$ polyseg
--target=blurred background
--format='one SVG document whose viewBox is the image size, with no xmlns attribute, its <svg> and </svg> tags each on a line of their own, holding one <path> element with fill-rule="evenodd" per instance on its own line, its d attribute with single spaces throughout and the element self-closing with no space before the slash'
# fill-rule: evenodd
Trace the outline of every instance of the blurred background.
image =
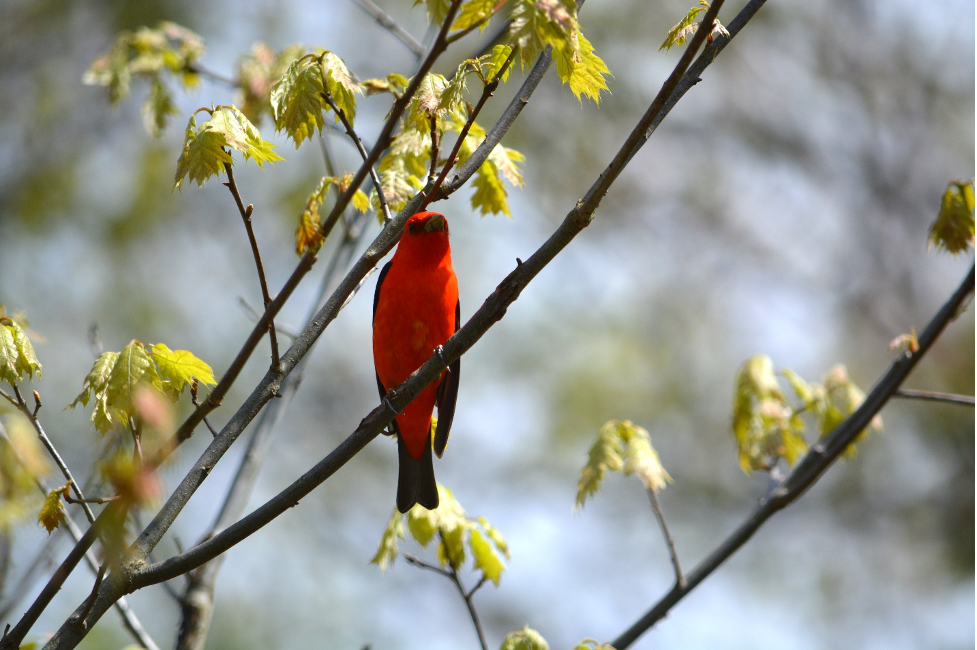
<svg viewBox="0 0 977 650">
<path fill-rule="evenodd" d="M 672 568 L 646 496 L 637 481 L 611 476 L 595 499 L 574 513 L 575 481 L 602 423 L 627 418 L 648 429 L 673 482 L 661 496 L 685 569 L 691 569 L 750 512 L 767 487 L 765 476 L 740 472 L 729 426 L 734 375 L 745 358 L 761 351 L 813 381 L 841 361 L 866 392 L 894 358 L 887 342 L 925 323 L 962 280 L 973 258 L 927 251 L 927 233 L 948 180 L 974 177 L 974 5 L 965 0 L 784 0 L 768 3 L 674 110 L 607 196 L 594 223 L 547 268 L 464 360 L 463 380 L 450 448 L 435 471 L 470 513 L 487 517 L 507 538 L 513 555 L 499 588 L 484 586 L 475 599 L 492 648 L 527 623 L 560 649 L 588 637 L 609 642 L 671 588 Z M 158 141 L 146 135 L 138 109 L 148 89 L 137 83 L 129 100 L 110 108 L 103 89 L 81 85 L 82 74 L 120 31 L 172 19 L 204 36 L 203 66 L 230 77 L 253 44 L 322 46 L 339 54 L 360 79 L 413 70 L 411 53 L 351 1 L 249 0 L 234 3 L 98 0 L 82 3 L 4 1 L 0 28 L 0 304 L 27 312 L 44 368 L 42 421 L 77 475 L 88 473 L 101 445 L 84 412 L 60 410 L 75 398 L 94 358 L 88 332 L 97 323 L 104 348 L 118 351 L 133 338 L 192 350 L 222 374 L 253 324 L 239 300 L 261 304 L 248 242 L 230 195 L 218 182 L 170 191 L 186 119 L 196 107 L 236 101 L 232 89 L 215 82 L 178 96 L 179 113 Z M 856 459 L 841 462 L 635 645 L 640 648 L 974 648 L 974 409 L 895 400 L 883 412 L 884 430 L 861 443 Z M 209 648 L 477 648 L 464 604 L 446 579 L 399 562 L 384 574 L 369 563 L 393 508 L 397 457 L 390 439 L 378 439 L 298 506 L 229 552 L 219 582 Z M 540 245 L 606 165 L 681 54 L 657 51 L 667 31 L 690 8 L 690 0 L 591 2 L 580 14 L 584 30 L 614 74 L 600 108 L 576 100 L 551 71 L 503 143 L 525 153 L 526 188 L 509 192 L 513 218 L 476 216 L 465 189 L 435 208 L 449 215 L 465 320 L 511 268 Z M 370 348 L 371 279 L 320 340 L 249 506 L 260 505 L 335 447 L 377 402 Z M 293 234 L 304 199 L 324 172 L 319 146 L 307 142 L 298 152 L 266 122 L 258 125 L 286 159 L 270 168 L 240 165 L 236 176 L 245 201 L 255 204 L 255 227 L 273 292 L 296 264 Z M 907 383 L 914 388 L 974 394 L 974 320 L 972 308 L 951 325 Z M 212 474 L 156 552 L 161 558 L 193 543 L 210 524 L 243 448 L 243 438 Z M 178 619 L 177 604 L 158 587 L 130 597 L 133 607 L 161 647 L 172 647 Z M 53 631 L 91 589 L 93 576 L 79 569 L 30 635 Z M 222 425 L 265 370 L 268 356 L 264 345 L 212 421 Z M 314 299 L 322 262 L 290 301 L 279 322 L 297 328 Z M 82 647 L 111 649 L 131 643 L 109 611 Z M 369 142 L 390 106 L 382 96 L 360 100 L 357 127 Z M 419 40 L 427 31 L 423 9 L 387 0 L 382 7 Z M 12 577 L 23 569 L 47 534 L 28 525 L 16 536 Z M 164 473 L 170 490 L 209 441 L 202 428 Z M 454 46 L 437 71 L 447 74 L 482 45 L 476 37 Z M 341 168 L 355 169 L 358 158 L 345 139 L 329 134 L 328 143 Z M 522 80 L 518 70 L 479 122 L 489 126 Z M 729 0 L 719 18 L 728 23 L 745 2 Z M 37 582 L 14 611 L 19 615 L 41 587 Z M 434 554 L 409 542 L 404 549 L 430 559 Z"/>
</svg>

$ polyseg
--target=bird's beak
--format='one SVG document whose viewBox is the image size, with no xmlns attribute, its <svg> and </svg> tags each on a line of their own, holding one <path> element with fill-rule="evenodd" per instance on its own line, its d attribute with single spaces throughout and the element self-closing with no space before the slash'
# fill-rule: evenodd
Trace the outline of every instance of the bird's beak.
<svg viewBox="0 0 977 650">
<path fill-rule="evenodd" d="M 447 232 L 447 222 L 445 217 L 440 214 L 436 214 L 427 221 L 425 225 L 425 232 L 438 231 Z"/>
</svg>

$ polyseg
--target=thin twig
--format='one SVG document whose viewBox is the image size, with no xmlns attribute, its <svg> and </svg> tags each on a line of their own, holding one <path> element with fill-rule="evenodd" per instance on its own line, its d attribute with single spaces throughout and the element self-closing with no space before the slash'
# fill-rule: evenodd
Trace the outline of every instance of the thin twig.
<svg viewBox="0 0 977 650">
<path fill-rule="evenodd" d="M 402 555 L 407 562 L 420 568 L 431 571 L 450 579 L 452 578 L 452 573 L 438 566 L 429 563 L 409 553 L 403 553 Z"/>
<path fill-rule="evenodd" d="M 239 296 L 238 299 L 239 303 L 251 318 L 253 322 L 257 322 L 261 317 L 261 313 L 256 310 L 243 296 Z M 297 338 L 298 333 L 295 329 L 277 322 L 276 329 L 279 334 L 287 337 L 293 341 Z"/>
<path fill-rule="evenodd" d="M 235 182 L 231 164 L 226 162 L 224 165 L 228 180 L 224 185 L 228 187 L 238 208 L 246 229 L 256 266 L 265 309 L 267 310 L 272 302 L 269 292 L 264 270 L 252 224 L 252 217 L 253 205 L 245 206 Z M 280 360 L 276 330 L 273 318 L 268 329 L 272 359 L 272 368 L 280 367 Z"/>
<path fill-rule="evenodd" d="M 443 549 L 447 563 L 450 568 L 450 572 L 448 576 L 457 588 L 465 603 L 477 634 L 482 650 L 488 650 L 488 646 L 481 623 L 474 605 L 472 595 L 481 583 L 469 592 L 466 591 L 461 581 L 456 567 L 451 554 L 449 546 L 445 540 L 443 535 L 439 530 L 439 536 L 441 540 L 441 548 Z"/>
<path fill-rule="evenodd" d="M 369 155 L 359 137 L 356 133 L 344 112 L 335 102 L 330 93 L 326 92 L 322 96 L 324 100 L 329 105 L 339 118 L 344 126 L 347 134 L 353 142 L 363 160 L 365 165 L 368 163 Z M 375 189 L 377 193 L 379 202 L 385 221 L 389 221 L 391 217 L 380 180 L 372 164 L 369 164 L 369 173 Z"/>
<path fill-rule="evenodd" d="M 517 50 L 517 46 L 511 46 L 509 55 L 494 78 L 484 85 L 482 94 L 477 103 L 469 115 L 441 172 L 429 191 L 426 192 L 427 198 L 421 203 L 421 209 L 425 208 L 436 196 L 446 177 L 457 161 L 459 152 L 476 118 L 489 98 L 493 95 L 506 71 L 513 61 Z"/>
<path fill-rule="evenodd" d="M 912 389 L 899 389 L 894 395 L 894 397 L 909 399 L 940 402 L 972 406 L 976 405 L 974 396 L 931 391 L 918 390 Z"/>
<path fill-rule="evenodd" d="M 75 494 L 80 501 L 88 521 L 93 524 L 95 520 L 94 514 L 88 506 L 81 488 L 73 476 L 65 462 L 46 433 L 36 415 L 32 414 L 17 386 L 13 386 L 16 399 L 15 403 L 20 411 L 28 417 L 39 439 L 52 458 L 66 480 L 70 483 Z"/>
<path fill-rule="evenodd" d="M 660 525 L 670 556 L 674 571 L 676 581 L 675 584 L 679 586 L 684 586 L 685 580 L 680 564 L 674 540 L 671 534 L 665 518 L 657 495 L 657 491 L 649 488 L 647 491 L 649 495 L 652 507 Z"/>
<path fill-rule="evenodd" d="M 354 0 L 359 7 L 365 12 L 371 16 L 383 27 L 404 44 L 418 58 L 422 56 L 424 52 L 422 44 L 418 41 L 409 33 L 401 27 L 382 9 L 370 0 Z"/>
</svg>

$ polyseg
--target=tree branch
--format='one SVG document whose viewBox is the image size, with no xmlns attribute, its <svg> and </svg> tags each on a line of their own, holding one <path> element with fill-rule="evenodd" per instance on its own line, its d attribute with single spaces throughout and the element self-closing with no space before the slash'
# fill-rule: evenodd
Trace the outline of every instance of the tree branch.
<svg viewBox="0 0 977 650">
<path fill-rule="evenodd" d="M 972 406 L 976 405 L 974 396 L 954 394 L 940 392 L 909 389 L 900 389 L 895 392 L 894 397 L 927 401 L 932 401 Z"/>
<path fill-rule="evenodd" d="M 675 543 L 669 529 L 658 499 L 656 490 L 648 488 L 647 491 L 649 495 L 652 507 L 661 528 L 669 553 L 673 567 L 677 586 L 683 586 L 686 582 L 680 564 Z"/>
<path fill-rule="evenodd" d="M 626 649 L 642 634 L 665 616 L 682 599 L 746 543 L 766 520 L 798 499 L 834 462 L 855 440 L 895 393 L 916 365 L 926 354 L 948 323 L 956 317 L 961 306 L 974 290 L 974 266 L 953 295 L 936 314 L 918 339 L 919 347 L 915 353 L 904 352 L 880 379 L 858 409 L 821 441 L 813 447 L 778 488 L 760 504 L 754 513 L 746 520 L 688 575 L 684 586 L 677 585 L 633 625 L 610 644 L 618 650 Z"/>
<path fill-rule="evenodd" d="M 260 254 L 252 224 L 253 205 L 245 207 L 234 179 L 231 163 L 224 163 L 224 165 L 228 180 L 224 184 L 230 191 L 238 208 L 246 229 L 256 266 L 265 310 L 269 308 L 271 300 Z M 273 318 L 268 327 L 272 358 L 272 367 L 277 368 L 280 363 L 277 336 Z"/>
<path fill-rule="evenodd" d="M 415 39 L 412 35 L 402 28 L 382 9 L 370 0 L 354 0 L 359 7 L 365 12 L 374 18 L 377 22 L 405 45 L 418 58 L 423 55 L 423 47 L 421 43 Z"/>
</svg>

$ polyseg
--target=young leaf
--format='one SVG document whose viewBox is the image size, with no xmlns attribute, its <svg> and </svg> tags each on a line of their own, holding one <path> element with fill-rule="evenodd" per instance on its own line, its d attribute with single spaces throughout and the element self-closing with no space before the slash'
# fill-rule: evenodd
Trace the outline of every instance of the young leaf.
<svg viewBox="0 0 977 650">
<path fill-rule="evenodd" d="M 387 567 L 392 565 L 396 559 L 398 552 L 398 540 L 405 538 L 403 522 L 403 516 L 395 508 L 381 539 L 377 552 L 370 562 L 377 565 L 381 571 L 385 571 Z"/>
<path fill-rule="evenodd" d="M 240 106 L 242 111 L 252 123 L 258 123 L 263 116 L 273 117 L 272 107 L 270 98 L 272 86 L 285 74 L 291 64 L 303 54 L 303 48 L 299 45 L 289 46 L 278 52 L 266 44 L 259 42 L 253 46 L 250 54 L 243 57 L 239 62 L 237 76 L 241 95 Z"/>
<path fill-rule="evenodd" d="M 475 191 L 472 196 L 471 201 L 472 207 L 478 209 L 483 216 L 490 213 L 501 214 L 511 217 L 507 201 L 507 192 L 499 176 L 499 170 L 493 161 L 489 158 L 477 169 L 473 185 Z"/>
<path fill-rule="evenodd" d="M 303 140 L 309 139 L 324 126 L 324 112 L 327 107 L 322 98 L 324 90 L 322 73 L 312 58 L 306 56 L 294 61 L 276 84 L 272 87 L 270 97 L 273 115 L 277 129 L 286 133 L 293 140 L 297 149 Z"/>
<path fill-rule="evenodd" d="M 942 198 L 940 210 L 936 219 L 930 228 L 929 243 L 954 255 L 965 251 L 975 244 L 975 195 L 973 182 L 952 181 L 948 186 Z"/>
<path fill-rule="evenodd" d="M 38 516 L 38 521 L 47 531 L 49 535 L 60 525 L 65 524 L 65 513 L 62 501 L 62 497 L 68 496 L 71 483 L 70 481 L 63 486 L 50 491 L 46 497 Z"/>
<path fill-rule="evenodd" d="M 540 633 L 525 626 L 522 630 L 510 632 L 503 641 L 500 650 L 549 650 L 549 646 Z"/>
<path fill-rule="evenodd" d="M 490 57 L 487 72 L 484 74 L 486 79 L 491 80 L 495 78 L 502 69 L 503 66 L 508 58 L 513 46 L 505 44 L 501 44 L 493 47 Z M 511 65 L 505 69 L 502 75 L 502 84 L 506 83 L 512 67 Z"/>
<path fill-rule="evenodd" d="M 342 110 L 350 124 L 354 123 L 356 115 L 356 101 L 355 94 L 362 94 L 364 89 L 357 83 L 341 58 L 329 51 L 322 53 L 320 64 L 325 75 L 326 83 L 326 89 L 331 95 L 337 106 Z M 338 115 L 335 121 L 339 121 Z"/>
<path fill-rule="evenodd" d="M 189 177 L 190 181 L 196 181 L 199 188 L 210 176 L 217 176 L 224 168 L 224 164 L 232 164 L 232 158 L 224 149 L 227 143 L 223 135 L 214 131 L 197 127 L 196 116 L 192 114 L 185 132 L 185 140 L 177 165 L 174 188 L 180 188 L 185 177 Z"/>
<path fill-rule="evenodd" d="M 572 649 L 575 650 L 615 650 L 611 645 L 604 644 L 592 639 L 584 639 Z"/>
<path fill-rule="evenodd" d="M 625 447 L 623 472 L 625 476 L 636 475 L 642 483 L 646 489 L 658 492 L 666 487 L 666 483 L 673 481 L 661 463 L 657 452 L 652 446 L 649 433 L 644 428 L 633 425 L 630 421 L 624 421 L 621 426 L 626 432 L 626 443 Z"/>
<path fill-rule="evenodd" d="M 469 529 L 470 537 L 470 547 L 473 557 L 476 569 L 481 570 L 487 579 L 498 585 L 503 571 L 505 567 L 498 555 L 496 551 L 482 533 L 476 526 Z"/>
<path fill-rule="evenodd" d="M 581 507 L 588 498 L 597 492 L 604 477 L 605 471 L 620 471 L 623 467 L 622 455 L 623 451 L 623 444 L 617 430 L 617 421 L 610 421 L 601 428 L 597 439 L 588 454 L 588 460 L 583 468 L 578 483 L 575 509 Z"/>
<path fill-rule="evenodd" d="M 37 358 L 32 345 L 25 331 L 17 321 L 9 317 L 0 317 L 0 380 L 5 380 L 12 385 L 19 381 L 22 374 L 32 379 L 35 371 L 41 379 L 41 365 Z"/>
<path fill-rule="evenodd" d="M 159 373 L 163 381 L 163 386 L 166 391 L 175 396 L 182 392 L 187 385 L 191 384 L 194 378 L 204 385 L 216 385 L 216 380 L 210 366 L 187 350 L 170 350 L 164 343 L 158 343 L 150 346 L 150 352 L 159 369 Z"/>
<path fill-rule="evenodd" d="M 446 17 L 451 4 L 451 0 L 414 0 L 413 7 L 424 3 L 430 22 L 434 25 L 442 25 Z"/>
<path fill-rule="evenodd" d="M 549 44 L 558 50 L 571 46 L 570 39 L 577 29 L 576 12 L 576 4 L 574 0 L 517 0 L 510 15 L 510 24 L 508 36 L 510 42 L 519 46 L 522 67 L 528 66 Z"/>
<path fill-rule="evenodd" d="M 313 203 L 310 207 L 303 211 L 296 232 L 296 254 L 300 256 L 305 254 L 308 249 L 312 249 L 316 251 L 320 248 L 324 240 L 319 222 L 318 207 L 318 203 Z"/>
<path fill-rule="evenodd" d="M 558 73 L 562 82 L 569 85 L 570 89 L 582 104 L 581 95 L 585 95 L 599 105 L 601 91 L 609 91 L 605 78 L 610 72 L 603 60 L 597 55 L 593 47 L 579 30 L 574 34 L 578 43 L 578 47 L 563 47 L 556 54 Z"/>
<path fill-rule="evenodd" d="M 103 352 L 96 360 L 91 370 L 83 381 L 83 390 L 67 408 L 74 408 L 79 402 L 86 407 L 93 393 L 97 398 L 106 390 L 109 377 L 119 356 L 117 352 Z"/>
<path fill-rule="evenodd" d="M 109 377 L 106 394 L 109 408 L 125 415 L 121 423 L 126 424 L 133 411 L 133 399 L 137 386 L 143 382 L 148 383 L 157 388 L 162 388 L 161 381 L 156 369 L 145 348 L 140 342 L 133 340 L 121 351 Z"/>
<path fill-rule="evenodd" d="M 152 138 L 159 138 L 168 123 L 169 118 L 178 112 L 173 102 L 172 95 L 161 79 L 155 78 L 152 82 L 150 92 L 143 104 L 142 111 L 144 126 Z"/>
<path fill-rule="evenodd" d="M 234 163 L 225 146 L 240 151 L 246 159 L 254 159 L 260 167 L 265 162 L 273 162 L 283 159 L 273 151 L 274 145 L 262 139 L 258 131 L 241 111 L 234 107 L 217 107 L 211 111 L 211 117 L 197 128 L 195 115 L 190 118 L 185 134 L 184 146 L 178 161 L 174 187 L 179 189 L 184 178 L 188 177 L 200 186 L 211 176 L 216 176 L 224 170 L 224 165 Z"/>
<path fill-rule="evenodd" d="M 479 26 L 479 31 L 484 30 L 487 26 L 490 18 L 493 14 L 498 0 L 468 0 L 461 7 L 450 30 L 453 31 L 461 31 Z"/>
</svg>

